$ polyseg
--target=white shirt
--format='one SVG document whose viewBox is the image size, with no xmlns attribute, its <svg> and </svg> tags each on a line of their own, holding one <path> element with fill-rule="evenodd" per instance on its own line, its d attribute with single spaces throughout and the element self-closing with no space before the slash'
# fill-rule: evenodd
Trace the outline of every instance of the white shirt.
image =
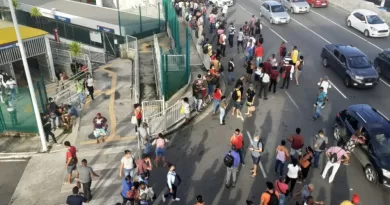
<svg viewBox="0 0 390 205">
<path fill-rule="evenodd" d="M 277 66 L 278 63 L 277 62 L 276 58 L 272 58 L 274 59 L 271 59 L 271 65 L 273 66 Z"/>
<path fill-rule="evenodd" d="M 299 165 L 294 166 L 293 164 L 289 164 L 287 168 L 288 168 L 288 171 L 287 176 L 292 179 L 294 179 L 298 178 L 298 173 L 301 169 Z"/>
<path fill-rule="evenodd" d="M 16 81 L 14 80 L 8 80 L 6 83 L 7 86 L 11 89 L 15 88 L 16 84 Z"/>
<path fill-rule="evenodd" d="M 93 78 L 87 78 L 87 86 L 89 87 L 93 87 L 94 84 L 92 83 L 94 82 Z"/>
<path fill-rule="evenodd" d="M 223 6 L 222 13 L 226 14 L 228 10 L 228 6 L 226 4 Z"/>
<path fill-rule="evenodd" d="M 330 88 L 331 88 L 331 83 L 330 85 L 329 81 L 322 81 L 318 83 L 318 84 L 319 87 L 323 87 L 324 90 L 322 90 L 326 93 L 327 93 L 327 89 Z"/>
<path fill-rule="evenodd" d="M 173 172 L 169 171 L 167 175 L 167 182 L 169 189 L 172 189 L 172 186 L 175 182 L 176 176 L 176 172 Z"/>
<path fill-rule="evenodd" d="M 230 26 L 229 31 L 229 35 L 234 35 L 235 33 L 235 27 L 234 26 Z"/>
<path fill-rule="evenodd" d="M 270 81 L 270 76 L 266 73 L 264 73 L 262 78 L 262 82 L 265 83 L 269 83 Z"/>
<path fill-rule="evenodd" d="M 243 41 L 244 34 L 243 31 L 239 31 L 238 35 L 237 36 L 237 40 L 239 41 Z"/>
<path fill-rule="evenodd" d="M 123 163 L 123 168 L 126 169 L 133 169 L 134 167 L 133 161 L 133 157 L 131 156 L 128 158 L 124 157 L 121 159 L 121 163 Z"/>
<path fill-rule="evenodd" d="M 254 37 L 250 37 L 248 40 L 247 47 L 254 47 L 255 43 L 256 43 L 256 39 Z M 252 40 L 252 46 L 250 42 L 250 41 Z"/>
<path fill-rule="evenodd" d="M 185 114 L 189 114 L 190 112 L 190 105 L 187 103 L 183 103 L 184 112 Z"/>
<path fill-rule="evenodd" d="M 226 45 L 226 35 L 225 34 L 221 34 L 221 37 L 219 38 L 222 38 L 222 43 L 223 41 L 222 45 Z"/>
</svg>

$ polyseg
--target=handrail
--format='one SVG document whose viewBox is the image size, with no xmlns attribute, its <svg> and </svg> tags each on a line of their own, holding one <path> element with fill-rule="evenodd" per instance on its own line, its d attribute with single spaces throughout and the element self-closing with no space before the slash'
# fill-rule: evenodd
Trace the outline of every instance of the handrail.
<svg viewBox="0 0 390 205">
<path fill-rule="evenodd" d="M 47 92 L 51 91 L 55 89 L 56 93 L 58 91 L 56 90 L 60 87 L 66 86 L 72 82 L 74 82 L 73 80 L 85 74 L 85 72 L 84 71 L 80 71 L 80 72 L 74 75 L 73 75 L 68 79 L 63 82 L 66 82 L 62 85 L 59 84 L 59 80 L 57 83 L 48 85 L 46 86 Z"/>
</svg>

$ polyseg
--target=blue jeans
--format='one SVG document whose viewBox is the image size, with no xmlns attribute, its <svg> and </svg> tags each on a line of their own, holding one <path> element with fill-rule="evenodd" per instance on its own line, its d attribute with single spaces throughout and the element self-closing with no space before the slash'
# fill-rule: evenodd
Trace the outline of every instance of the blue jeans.
<svg viewBox="0 0 390 205">
<path fill-rule="evenodd" d="M 216 113 L 216 111 L 220 103 L 220 100 L 218 100 L 214 99 L 213 102 L 213 113 Z"/>
<path fill-rule="evenodd" d="M 317 118 L 321 116 L 322 106 L 321 102 L 320 104 L 319 102 L 316 107 L 315 112 L 313 116 L 315 118 Z"/>
<path fill-rule="evenodd" d="M 254 56 L 253 55 L 253 49 L 247 49 L 248 53 L 248 56 L 246 57 L 246 61 L 249 61 L 250 57 Z"/>
<path fill-rule="evenodd" d="M 319 159 L 322 152 L 314 151 L 313 164 L 314 167 L 318 167 Z"/>
<path fill-rule="evenodd" d="M 286 196 L 283 194 L 279 193 L 279 205 L 284 205 L 284 204 L 286 200 Z"/>
<path fill-rule="evenodd" d="M 284 168 L 285 162 L 279 161 L 281 160 L 276 159 L 275 168 L 275 170 L 276 174 L 279 168 L 279 175 L 282 176 L 283 176 L 284 170 Z"/>
<path fill-rule="evenodd" d="M 220 120 L 220 124 L 223 124 L 226 110 L 224 108 L 220 108 L 220 115 L 219 116 Z"/>
<path fill-rule="evenodd" d="M 210 23 L 209 28 L 209 33 L 212 34 L 214 29 L 215 24 L 214 23 Z"/>
<path fill-rule="evenodd" d="M 12 88 L 11 87 L 10 92 L 11 97 L 10 98 L 10 99 L 12 103 L 15 99 L 16 101 L 16 88 Z"/>
<path fill-rule="evenodd" d="M 214 85 L 210 84 L 208 86 L 208 95 L 213 96 L 214 89 Z"/>
<path fill-rule="evenodd" d="M 234 78 L 233 76 L 233 72 L 228 72 L 228 80 L 229 82 L 233 82 Z"/>
<path fill-rule="evenodd" d="M 262 57 L 256 57 L 256 62 L 255 67 L 258 67 L 261 62 L 262 64 Z"/>
<path fill-rule="evenodd" d="M 135 169 L 134 168 L 132 169 L 127 169 L 123 168 L 124 176 L 125 177 L 129 175 L 133 178 L 134 177 L 134 173 Z"/>
</svg>

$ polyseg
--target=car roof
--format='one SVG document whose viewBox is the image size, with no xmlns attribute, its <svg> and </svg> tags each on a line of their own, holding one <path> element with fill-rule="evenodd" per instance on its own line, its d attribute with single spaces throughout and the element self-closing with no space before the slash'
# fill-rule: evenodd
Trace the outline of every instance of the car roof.
<svg viewBox="0 0 390 205">
<path fill-rule="evenodd" d="M 372 133 L 377 134 L 389 133 L 390 131 L 390 123 L 386 116 L 385 116 L 379 111 L 367 104 L 355 104 L 357 105 L 352 105 L 348 107 L 348 110 L 355 112 L 358 117 L 360 117 L 363 121 L 364 125 L 367 130 L 368 131 Z"/>
<path fill-rule="evenodd" d="M 357 48 L 353 46 L 349 45 L 339 44 L 335 44 L 335 47 L 344 55 L 348 57 L 349 56 L 365 56 L 365 54 Z"/>
<path fill-rule="evenodd" d="M 281 3 L 277 1 L 272 0 L 268 0 L 263 2 L 266 3 L 271 6 L 277 5 L 281 5 Z"/>
<path fill-rule="evenodd" d="M 365 9 L 356 9 L 358 10 L 354 10 L 352 13 L 358 12 L 366 16 L 369 15 L 379 15 L 373 11 Z"/>
</svg>

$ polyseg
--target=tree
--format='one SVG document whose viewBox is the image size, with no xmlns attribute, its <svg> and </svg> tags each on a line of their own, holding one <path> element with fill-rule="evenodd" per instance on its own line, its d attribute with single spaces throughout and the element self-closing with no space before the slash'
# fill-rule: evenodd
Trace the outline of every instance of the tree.
<svg viewBox="0 0 390 205">
<path fill-rule="evenodd" d="M 30 11 L 30 16 L 34 18 L 35 18 L 36 22 L 38 26 L 38 27 L 42 28 L 43 27 L 42 24 L 41 20 L 42 14 L 38 8 L 36 7 L 32 7 Z"/>
<path fill-rule="evenodd" d="M 75 59 L 73 60 L 77 60 L 76 58 L 82 55 L 82 47 L 80 43 L 78 42 L 71 42 L 73 43 L 69 44 L 69 50 L 72 57 L 73 58 Z"/>
<path fill-rule="evenodd" d="M 16 10 L 20 5 L 19 1 L 17 0 L 12 0 L 13 5 Z"/>
</svg>

